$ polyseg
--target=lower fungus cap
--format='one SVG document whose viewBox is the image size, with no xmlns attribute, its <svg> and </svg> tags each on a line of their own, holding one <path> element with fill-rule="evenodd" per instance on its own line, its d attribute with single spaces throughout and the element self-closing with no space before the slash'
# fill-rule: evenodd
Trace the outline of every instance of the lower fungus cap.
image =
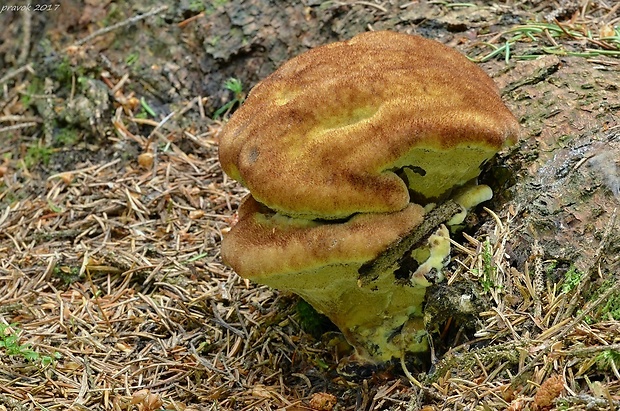
<svg viewBox="0 0 620 411">
<path fill-rule="evenodd" d="M 394 212 L 403 209 L 410 201 L 410 191 L 416 201 L 443 199 L 454 186 L 460 186 L 479 175 L 481 166 L 504 146 L 515 142 L 520 131 L 518 122 L 504 105 L 492 80 L 477 66 L 455 50 L 435 41 L 400 33 L 383 31 L 360 34 L 349 40 L 315 48 L 292 59 L 254 87 L 245 102 L 226 124 L 220 137 L 219 156 L 224 171 L 247 187 L 258 201 L 283 214 L 308 219 L 339 219 L 358 213 Z"/>
<path fill-rule="evenodd" d="M 408 352 L 426 351 L 428 347 L 424 330 L 422 307 L 427 285 L 416 281 L 403 281 L 396 278 L 397 265 L 386 270 L 368 286 L 358 285 L 360 267 L 377 256 L 390 245 L 422 223 L 424 211 L 420 205 L 410 204 L 399 212 L 356 215 L 343 222 L 320 222 L 284 217 L 262 206 L 251 197 L 247 197 L 239 208 L 239 219 L 222 241 L 222 257 L 241 277 L 282 290 L 291 291 L 301 296 L 317 310 L 330 318 L 356 350 L 359 357 L 368 361 L 385 361 Z M 399 336 L 402 329 L 411 329 L 415 323 L 417 332 L 406 336 Z"/>
</svg>

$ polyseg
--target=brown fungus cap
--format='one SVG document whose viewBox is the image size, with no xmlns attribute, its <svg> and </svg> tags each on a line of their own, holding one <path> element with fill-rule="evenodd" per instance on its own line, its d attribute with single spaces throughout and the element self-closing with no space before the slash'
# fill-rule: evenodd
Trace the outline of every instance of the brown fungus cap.
<svg viewBox="0 0 620 411">
<path fill-rule="evenodd" d="M 519 131 L 518 122 L 504 105 L 492 80 L 478 67 L 456 51 L 437 42 L 411 35 L 382 31 L 361 34 L 349 40 L 315 48 L 292 59 L 253 88 L 243 106 L 230 118 L 221 135 L 219 156 L 224 171 L 247 187 L 258 201 L 284 214 L 297 217 L 332 219 L 345 217 L 358 212 L 390 212 L 403 209 L 410 201 L 409 187 L 419 201 L 440 199 L 448 195 L 452 187 L 461 185 L 478 176 L 481 165 L 504 146 L 515 142 Z"/>
<path fill-rule="evenodd" d="M 238 221 L 224 237 L 221 251 L 224 262 L 233 268 L 242 277 L 281 289 L 290 287 L 283 286 L 281 278 L 287 278 L 295 288 L 304 288 L 305 284 L 290 279 L 297 273 L 311 271 L 325 267 L 349 264 L 360 265 L 374 258 L 388 246 L 421 223 L 425 212 L 422 207 L 413 203 L 398 212 L 392 213 L 362 214 L 356 215 L 344 222 L 334 223 L 292 218 L 276 213 L 259 203 L 251 196 L 246 196 L 238 210 Z"/>
</svg>

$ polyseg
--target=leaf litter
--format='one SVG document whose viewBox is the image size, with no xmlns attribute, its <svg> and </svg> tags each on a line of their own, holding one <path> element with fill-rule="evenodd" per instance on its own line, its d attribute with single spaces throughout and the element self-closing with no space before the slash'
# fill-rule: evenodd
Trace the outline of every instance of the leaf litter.
<svg viewBox="0 0 620 411">
<path fill-rule="evenodd" d="M 506 246 L 516 231 L 529 229 L 512 223 L 521 210 L 509 208 L 500 215 L 486 209 L 487 221 L 478 235 L 457 244 L 448 285 L 462 281 L 481 282 L 491 306 L 481 314 L 475 334 L 452 336 L 453 347 L 440 355 L 430 370 L 408 369 L 405 362 L 363 378 L 347 379 L 335 367 L 342 356 L 337 336 L 313 337 L 300 329 L 295 297 L 251 284 L 235 275 L 219 261 L 219 241 L 234 219 L 234 211 L 246 191 L 222 174 L 217 161 L 217 135 L 222 123 L 205 118 L 199 96 L 168 117 L 148 119 L 125 109 L 129 99 L 116 98 L 120 108 L 107 126 L 115 131 L 101 147 L 86 147 L 82 156 L 55 149 L 51 162 L 70 155 L 72 168 L 46 173 L 42 156 L 29 163 L 24 159 L 34 139 L 16 132 L 46 123 L 46 118 L 20 107 L 19 96 L 28 81 L 8 83 L 5 75 L 1 82 L 7 82 L 1 103 L 4 126 L 0 151 L 0 307 L 0 409 L 153 410 L 352 410 L 529 409 L 602 410 L 620 408 L 620 322 L 609 305 L 619 293 L 619 281 L 592 293 L 595 280 L 617 276 L 617 265 L 603 258 L 606 238 L 618 227 L 616 211 L 610 219 L 595 263 L 567 288 L 568 277 L 553 282 L 548 274 L 554 265 L 534 246 L 523 271 L 511 267 Z M 198 128 L 178 127 L 178 116 L 187 113 L 200 117 L 205 125 Z M 8 74 L 14 78 L 28 79 L 35 69 L 28 64 Z M 566 37 L 577 37 L 576 31 L 565 30 Z"/>
</svg>

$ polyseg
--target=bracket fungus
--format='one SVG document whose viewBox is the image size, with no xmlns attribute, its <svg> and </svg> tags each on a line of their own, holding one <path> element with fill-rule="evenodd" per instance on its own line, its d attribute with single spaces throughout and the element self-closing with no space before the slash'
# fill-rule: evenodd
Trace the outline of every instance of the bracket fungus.
<svg viewBox="0 0 620 411">
<path fill-rule="evenodd" d="M 434 41 L 411 35 L 385 31 L 360 34 L 350 40 L 321 46 L 293 58 L 253 88 L 245 102 L 223 128 L 218 152 L 223 170 L 251 191 L 238 209 L 239 219 L 222 241 L 222 257 L 240 276 L 272 287 L 297 293 L 338 326 L 363 361 L 384 361 L 428 349 L 422 312 L 426 287 L 442 278 L 441 271 L 449 259 L 449 234 L 444 224 L 460 224 L 468 210 L 493 195 L 488 187 L 474 185 L 483 165 L 501 149 L 517 141 L 520 125 L 501 100 L 493 81 L 479 68 L 456 51 Z"/>
</svg>

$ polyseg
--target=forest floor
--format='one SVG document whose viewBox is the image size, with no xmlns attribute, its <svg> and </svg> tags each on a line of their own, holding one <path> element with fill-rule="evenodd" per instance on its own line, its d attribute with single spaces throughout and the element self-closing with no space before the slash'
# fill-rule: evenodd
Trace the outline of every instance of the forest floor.
<svg viewBox="0 0 620 411">
<path fill-rule="evenodd" d="M 0 290 L 0 410 L 444 410 L 620 410 L 620 237 L 618 228 L 620 135 L 620 3 L 609 0 L 439 2 L 435 1 L 182 1 L 175 4 L 64 0 L 54 4 L 0 3 Z M 367 29 L 391 29 L 428 36 L 459 49 L 494 77 L 507 103 L 528 131 L 519 146 L 501 155 L 496 167 L 504 172 L 498 198 L 480 213 L 480 223 L 455 245 L 446 283 L 476 283 L 490 304 L 470 329 L 449 322 L 435 326 L 436 361 L 426 369 L 411 361 L 387 364 L 353 378 L 339 373 L 338 363 L 350 353 L 340 334 L 309 329 L 297 297 L 244 281 L 220 262 L 219 243 L 246 191 L 222 173 L 217 159 L 218 131 L 253 84 L 283 61 L 312 46 L 349 37 Z M 233 77 L 240 80 L 240 89 L 224 80 Z"/>
</svg>

